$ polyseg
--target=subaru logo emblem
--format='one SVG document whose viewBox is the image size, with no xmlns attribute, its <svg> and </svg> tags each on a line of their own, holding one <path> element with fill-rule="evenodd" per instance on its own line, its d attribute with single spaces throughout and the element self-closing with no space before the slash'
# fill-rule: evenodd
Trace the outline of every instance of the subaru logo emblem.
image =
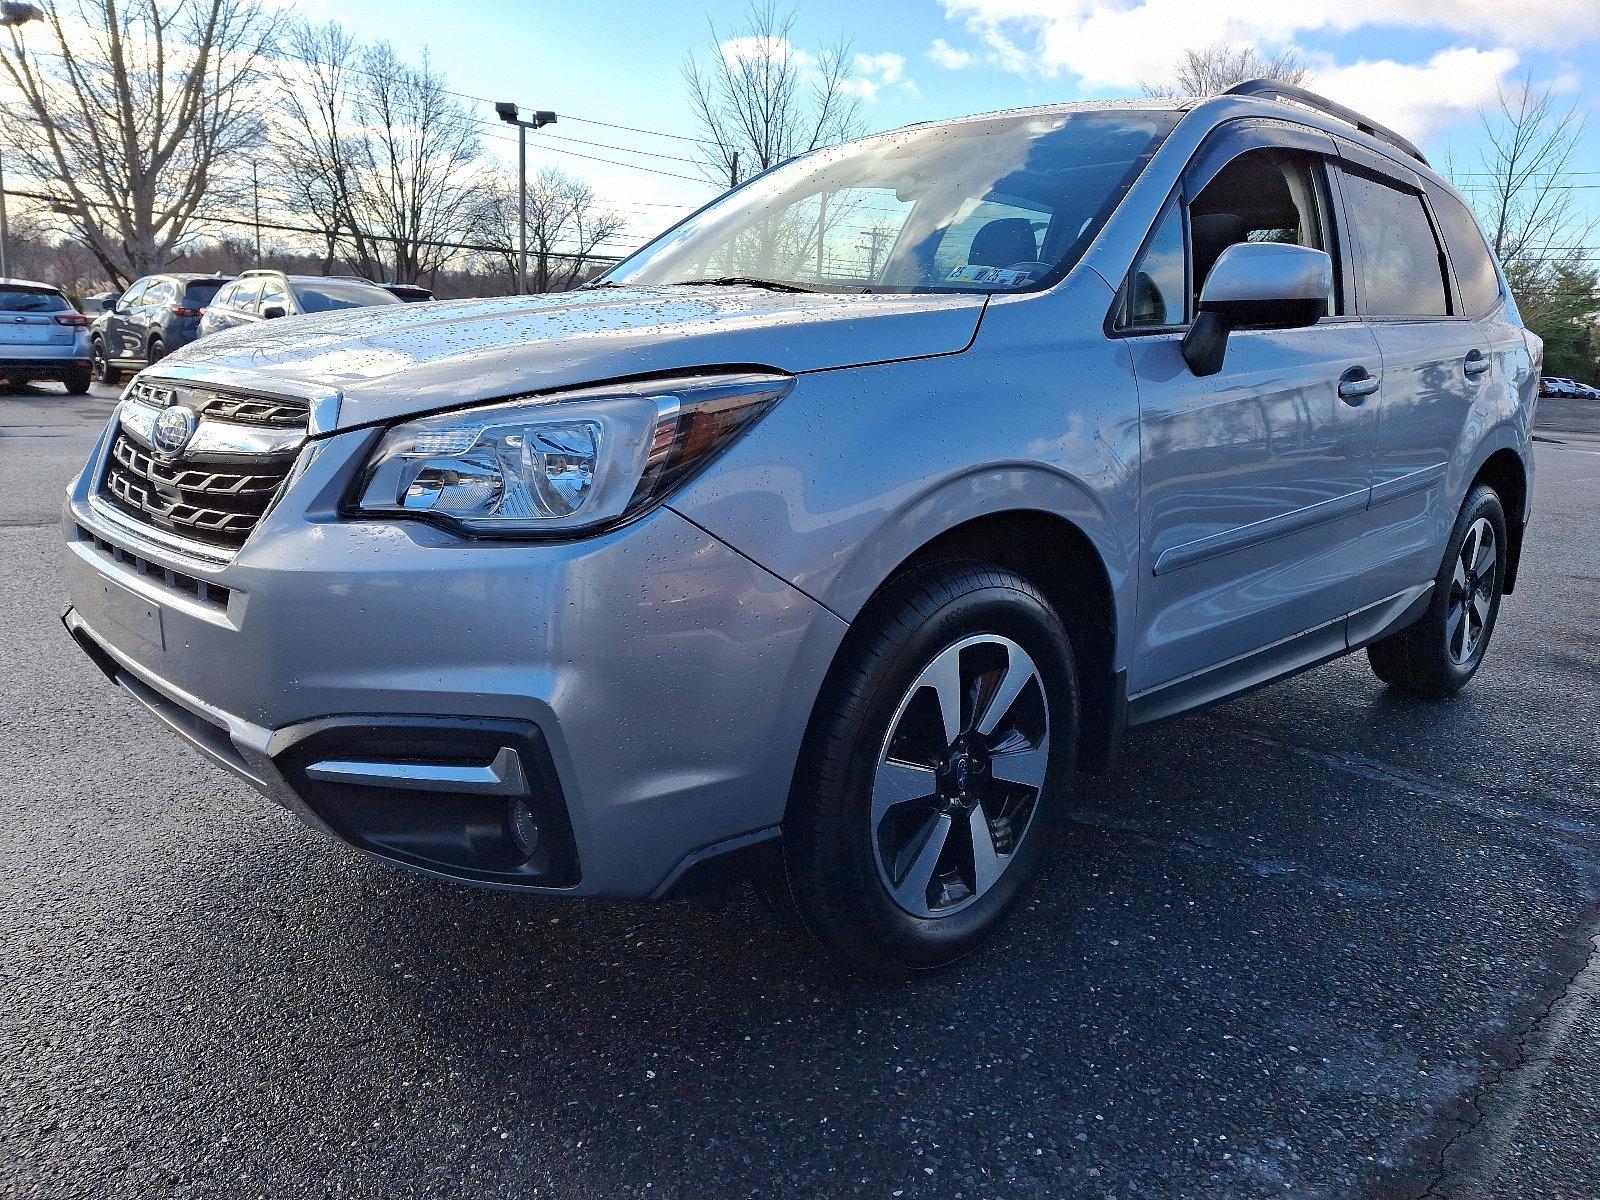
<svg viewBox="0 0 1600 1200">
<path fill-rule="evenodd" d="M 163 410 L 153 425 L 151 436 L 153 448 L 165 458 L 174 458 L 180 455 L 194 433 L 198 421 L 194 410 L 182 405 L 176 405 Z"/>
</svg>

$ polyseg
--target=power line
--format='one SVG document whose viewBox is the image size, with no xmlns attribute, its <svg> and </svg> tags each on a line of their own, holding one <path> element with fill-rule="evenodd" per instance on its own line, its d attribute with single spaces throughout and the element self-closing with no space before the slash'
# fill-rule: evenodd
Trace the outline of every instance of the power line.
<svg viewBox="0 0 1600 1200">
<path fill-rule="evenodd" d="M 507 246 L 425 238 L 404 239 L 392 235 L 362 231 L 362 237 L 375 241 L 497 254 L 506 254 Z M 304 234 L 316 237 L 342 239 L 348 236 L 345 231 L 264 221 L 258 226 L 264 230 Z M 77 203 L 70 198 L 44 193 L 6 188 L 3 195 L 72 207 Z M 248 219 L 196 215 L 190 219 L 197 224 L 216 224 L 254 229 L 257 223 Z M 622 261 L 620 256 L 585 253 L 580 249 L 552 248 L 550 252 L 554 257 L 583 257 L 592 261 L 613 262 Z M 116 208 L 108 202 L 91 200 L 85 202 L 89 207 Z"/>
</svg>

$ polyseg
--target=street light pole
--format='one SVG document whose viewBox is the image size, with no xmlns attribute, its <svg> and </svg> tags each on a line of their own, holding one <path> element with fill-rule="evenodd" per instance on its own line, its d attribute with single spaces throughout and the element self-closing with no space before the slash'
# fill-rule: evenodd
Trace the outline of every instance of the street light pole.
<svg viewBox="0 0 1600 1200">
<path fill-rule="evenodd" d="M 17 27 L 31 20 L 42 20 L 44 13 L 33 5 L 6 0 L 0 6 L 0 27 Z M 9 277 L 9 234 L 7 220 L 7 209 L 3 165 L 3 157 L 0 157 L 0 278 Z"/>
<path fill-rule="evenodd" d="M 529 121 L 520 119 L 518 106 L 511 102 L 498 102 L 495 106 L 497 114 L 502 120 L 518 127 L 519 162 L 518 281 L 519 292 L 524 293 L 528 292 L 527 269 L 527 191 L 526 168 L 526 133 L 528 129 L 538 129 L 557 121 L 557 113 L 546 110 L 536 110 Z"/>
</svg>

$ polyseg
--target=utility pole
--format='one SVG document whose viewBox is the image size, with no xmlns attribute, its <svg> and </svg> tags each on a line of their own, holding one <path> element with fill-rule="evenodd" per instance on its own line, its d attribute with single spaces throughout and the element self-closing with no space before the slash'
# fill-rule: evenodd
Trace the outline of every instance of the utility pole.
<svg viewBox="0 0 1600 1200">
<path fill-rule="evenodd" d="M 255 262 L 259 268 L 262 260 L 260 200 L 259 190 L 258 163 L 252 160 L 252 185 L 254 218 Z"/>
<path fill-rule="evenodd" d="M 504 121 L 518 127 L 519 162 L 518 277 L 518 289 L 520 293 L 527 293 L 527 190 L 526 167 L 526 133 L 528 129 L 539 129 L 557 121 L 557 113 L 546 110 L 536 110 L 532 115 L 532 120 L 526 121 L 520 119 L 518 106 L 511 102 L 497 102 L 495 108 L 498 116 Z"/>
<path fill-rule="evenodd" d="M 34 5 L 8 1 L 0 5 L 0 27 L 18 27 L 31 20 L 43 20 L 44 13 Z M 0 277 L 9 277 L 9 233 L 7 221 L 7 210 L 3 168 L 3 162 L 0 162 Z"/>
<path fill-rule="evenodd" d="M 739 163 L 739 151 L 734 151 L 731 158 L 730 181 L 730 189 L 735 188 L 739 185 L 739 175 L 738 171 Z"/>
<path fill-rule="evenodd" d="M 3 165 L 3 155 L 0 155 L 0 280 L 9 276 L 10 272 L 9 268 L 8 247 L 9 237 L 6 213 L 6 201 Z"/>
</svg>

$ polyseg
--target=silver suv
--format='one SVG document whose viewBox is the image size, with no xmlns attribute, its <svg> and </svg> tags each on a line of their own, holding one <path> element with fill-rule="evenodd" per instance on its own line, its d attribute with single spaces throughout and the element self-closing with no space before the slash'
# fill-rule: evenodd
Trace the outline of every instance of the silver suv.
<svg viewBox="0 0 1600 1200">
<path fill-rule="evenodd" d="M 1400 136 L 1302 91 L 1253 83 L 1203 103 L 1056 106 L 913 127 L 814 153 L 771 170 L 700 210 L 580 293 L 368 309 L 260 323 L 195 344 L 136 377 L 68 499 L 69 631 L 105 673 L 217 763 L 361 851 L 440 877 L 537 893 L 658 899 L 748 875 L 849 964 L 888 973 L 938 966 L 968 952 L 1003 919 L 1041 867 L 1044 827 L 1070 799 L 1077 770 L 1105 770 L 1121 730 L 1195 709 L 1360 648 L 1391 687 L 1445 698 L 1477 672 L 1516 571 L 1529 509 L 1531 424 L 1541 357 L 1463 200 Z"/>
</svg>

